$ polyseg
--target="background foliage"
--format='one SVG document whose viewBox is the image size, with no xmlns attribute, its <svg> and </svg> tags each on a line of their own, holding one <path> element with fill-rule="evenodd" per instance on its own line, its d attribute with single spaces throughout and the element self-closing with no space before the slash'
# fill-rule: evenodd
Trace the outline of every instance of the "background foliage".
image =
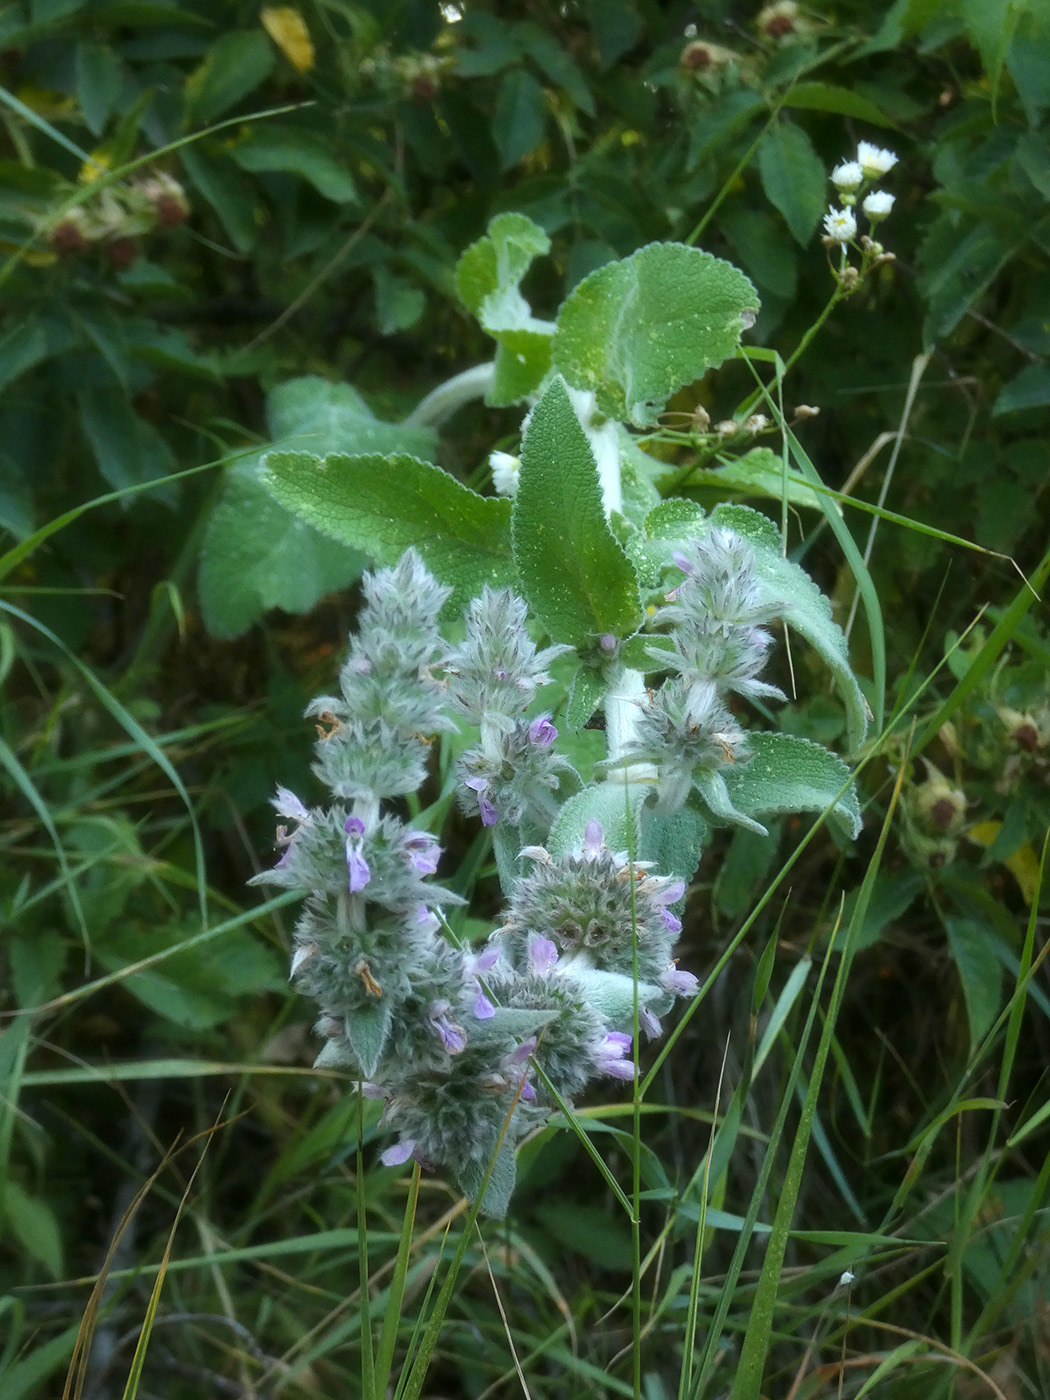
<svg viewBox="0 0 1050 1400">
<path fill-rule="evenodd" d="M 749 1201 L 765 1227 L 785 1192 L 798 1192 L 767 1374 L 768 1393 L 815 1395 L 833 1381 L 855 1395 L 877 1372 L 886 1395 L 993 1394 L 960 1357 L 1012 1396 L 1047 1393 L 1047 992 L 1038 919 L 1039 853 L 1049 824 L 1050 654 L 1044 612 L 1018 573 L 1045 578 L 1050 329 L 1050 16 L 1038 1 L 920 0 L 762 12 L 722 3 L 310 3 L 299 9 L 118 0 L 20 0 L 0 13 L 0 451 L 2 748 L 3 1099 L 0 1107 L 2 1394 L 53 1394 L 116 1228 L 170 1145 L 223 1119 L 194 1184 L 165 1283 L 142 1393 L 320 1394 L 358 1385 L 356 1108 L 339 1086 L 311 1076 L 307 1010 L 285 992 L 287 926 L 280 899 L 259 910 L 243 883 L 268 857 L 274 782 L 309 784 L 304 700 L 329 684 L 365 559 L 285 512 L 258 480 L 260 449 L 411 451 L 482 489 L 491 446 L 515 447 L 521 411 L 469 404 L 447 422 L 404 421 L 428 389 L 493 354 L 456 281 L 457 259 L 500 211 L 527 213 L 552 240 L 522 284 L 537 317 L 548 317 L 584 274 L 653 240 L 688 240 L 741 266 L 763 298 L 751 341 L 791 358 L 834 288 L 817 235 L 831 166 L 868 138 L 900 154 L 885 242 L 897 257 L 834 312 L 789 371 L 785 412 L 820 407 L 795 429 L 828 486 L 887 509 L 869 559 L 886 622 L 888 722 L 861 770 L 866 832 L 854 849 L 818 833 L 764 900 L 806 828 L 785 823 L 769 842 L 741 832 L 708 853 L 692 894 L 682 962 L 703 975 L 734 951 L 660 1073 L 666 1114 L 647 1135 L 645 1393 L 677 1393 L 693 1244 L 702 1245 L 703 1394 L 731 1384 L 762 1261 L 761 1237 L 720 1294 Z M 611 1308 L 631 1280 L 627 1226 L 571 1134 L 549 1132 L 527 1148 L 511 1220 L 487 1254 L 533 1394 L 630 1393 L 629 1322 Z M 123 1375 L 198 1143 L 162 1170 L 120 1239 L 87 1387 L 102 1395 Z M 806 1038 L 810 958 L 822 959 L 842 899 L 864 919 L 803 1178 L 793 1185 L 786 1151 L 762 1164 L 780 1104 L 794 1116 L 815 1066 Z M 482 1257 L 475 1246 L 439 1352 L 438 1390 L 478 1397 L 513 1368 Z M 850 618 L 855 583 L 822 516 L 801 504 L 791 517 L 790 548 Z M 729 419 L 754 388 L 745 365 L 730 363 L 678 397 L 667 426 Z M 367 1176 L 373 1287 L 382 1299 L 405 1196 L 395 1171 Z M 439 1179 L 424 1183 L 402 1344 L 426 1288 L 450 1195 Z M 664 443 L 676 490 L 706 506 L 758 490 L 719 478 L 719 457 Z M 493 914 L 487 852 L 448 824 L 480 931 Z M 839 712 L 821 695 L 781 717 L 787 731 L 835 743 Z M 700 1176 L 725 1051 L 720 1105 L 738 1117 L 708 1167 L 709 1207 L 700 1215 Z M 631 1152 L 612 1110 L 595 1110 L 608 1162 L 623 1173 Z M 863 550 L 873 517 L 851 506 L 842 517 Z M 903 781 L 884 849 L 875 848 L 898 768 Z M 851 630 L 856 670 L 873 672 L 865 627 Z"/>
</svg>

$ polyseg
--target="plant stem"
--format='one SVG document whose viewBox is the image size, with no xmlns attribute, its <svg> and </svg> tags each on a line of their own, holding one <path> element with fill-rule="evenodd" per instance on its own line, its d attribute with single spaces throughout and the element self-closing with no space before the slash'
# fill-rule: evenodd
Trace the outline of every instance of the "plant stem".
<svg viewBox="0 0 1050 1400">
<path fill-rule="evenodd" d="M 423 398 L 413 411 L 403 421 L 404 427 L 437 427 L 465 404 L 475 399 L 483 397 L 491 385 L 494 375 L 494 363 L 488 362 L 463 371 L 440 384 Z"/>
</svg>

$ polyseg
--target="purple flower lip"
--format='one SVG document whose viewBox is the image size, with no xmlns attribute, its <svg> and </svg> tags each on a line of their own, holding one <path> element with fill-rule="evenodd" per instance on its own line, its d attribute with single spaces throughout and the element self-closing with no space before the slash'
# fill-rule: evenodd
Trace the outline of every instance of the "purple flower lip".
<svg viewBox="0 0 1050 1400">
<path fill-rule="evenodd" d="M 635 1077 L 635 1065 L 627 1056 L 632 1044 L 632 1036 L 622 1032 L 608 1032 L 598 1046 L 595 1053 L 595 1068 L 606 1076 L 632 1081 Z"/>
<path fill-rule="evenodd" d="M 349 816 L 344 823 L 344 829 L 347 834 L 346 847 L 346 856 L 348 871 L 348 888 L 351 893 L 358 893 L 366 887 L 371 878 L 370 868 L 361 851 L 361 847 L 365 829 L 363 821 L 359 817 Z"/>
<path fill-rule="evenodd" d="M 548 748 L 558 737 L 558 731 L 551 721 L 550 716 L 545 714 L 538 717 L 531 722 L 528 733 L 530 742 L 534 747 Z"/>
<path fill-rule="evenodd" d="M 310 818 L 310 812 L 295 794 L 286 788 L 279 786 L 272 804 L 280 816 L 300 822 L 307 822 Z"/>
<path fill-rule="evenodd" d="M 380 1161 L 387 1166 L 401 1166 L 413 1156 L 416 1145 L 414 1139 L 405 1139 L 380 1154 Z"/>
<path fill-rule="evenodd" d="M 699 979 L 691 973 L 679 969 L 672 963 L 660 976 L 660 984 L 674 995 L 686 997 L 695 995 L 699 987 Z"/>
<path fill-rule="evenodd" d="M 489 827 L 495 825 L 499 819 L 497 810 L 486 794 L 489 787 L 489 780 L 482 777 L 473 777 L 465 780 L 465 785 L 476 793 L 483 826 Z"/>
<path fill-rule="evenodd" d="M 601 823 L 593 817 L 586 825 L 584 839 L 584 855 L 595 859 L 599 854 L 604 843 L 604 833 Z"/>
<path fill-rule="evenodd" d="M 529 941 L 528 954 L 530 966 L 533 971 L 540 974 L 551 971 L 554 967 L 558 959 L 558 950 L 554 942 L 542 935 L 533 935 Z"/>
<path fill-rule="evenodd" d="M 446 1050 L 451 1055 L 458 1054 L 466 1048 L 467 1038 L 464 1030 L 450 1020 L 448 1014 L 451 1009 L 451 1003 L 443 999 L 431 1004 L 428 1015 Z"/>
<path fill-rule="evenodd" d="M 441 853 L 441 847 L 437 839 L 427 832 L 410 831 L 404 841 L 404 847 L 408 854 L 411 863 L 417 873 L 424 875 L 436 873 Z"/>
</svg>

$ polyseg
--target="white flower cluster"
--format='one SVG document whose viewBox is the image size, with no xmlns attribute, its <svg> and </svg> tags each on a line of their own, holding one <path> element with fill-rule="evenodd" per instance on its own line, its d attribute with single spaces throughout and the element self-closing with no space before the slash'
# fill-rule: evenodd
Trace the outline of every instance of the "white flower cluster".
<svg viewBox="0 0 1050 1400">
<path fill-rule="evenodd" d="M 870 182 L 877 181 L 891 170 L 898 160 L 896 153 L 862 140 L 858 146 L 856 158 L 842 162 L 833 169 L 830 178 L 838 193 L 841 208 L 830 207 L 823 221 L 826 238 L 843 245 L 851 242 L 857 233 L 857 221 L 855 207 L 863 189 Z M 863 198 L 861 208 L 873 227 L 888 216 L 892 209 L 895 197 L 884 191 L 872 188 Z"/>
</svg>

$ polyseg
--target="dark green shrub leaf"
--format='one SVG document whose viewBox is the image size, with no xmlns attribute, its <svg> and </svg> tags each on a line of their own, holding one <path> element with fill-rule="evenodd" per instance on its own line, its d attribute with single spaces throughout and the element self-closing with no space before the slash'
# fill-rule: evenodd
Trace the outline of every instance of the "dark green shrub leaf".
<svg viewBox="0 0 1050 1400">
<path fill-rule="evenodd" d="M 996 400 L 991 415 L 996 416 L 1019 410 L 1050 405 L 1050 369 L 1038 364 L 1030 364 L 1020 371 L 1002 390 Z"/>
<path fill-rule="evenodd" d="M 546 118 L 546 107 L 543 89 L 534 77 L 520 66 L 507 73 L 501 82 L 493 124 L 493 134 L 500 156 L 502 170 L 507 170 L 533 151 L 543 138 Z"/>
<path fill-rule="evenodd" d="M 190 75 L 185 84 L 186 120 L 191 125 L 205 126 L 213 122 L 259 86 L 270 74 L 274 65 L 274 51 L 261 28 L 256 30 L 235 31 L 224 35 L 216 42 L 201 65 Z"/>
<path fill-rule="evenodd" d="M 828 203 L 828 173 L 804 130 L 794 124 L 779 122 L 767 132 L 759 147 L 758 164 L 763 189 L 770 201 L 784 217 L 792 234 L 800 245 L 805 246 L 809 242 Z"/>
<path fill-rule="evenodd" d="M 944 920 L 950 947 L 963 990 L 969 1024 L 971 1049 L 975 1048 L 994 1022 L 999 1011 L 1002 991 L 1002 967 L 994 949 L 995 932 L 988 926 L 959 916 L 949 916 Z"/>
<path fill-rule="evenodd" d="M 642 619 L 637 577 L 624 551 L 614 537 L 605 518 L 594 456 L 563 382 L 554 379 L 531 415 L 523 440 L 519 486 L 513 509 L 513 549 L 525 596 L 553 640 L 583 647 L 605 633 L 625 638 L 637 629 Z"/>
<path fill-rule="evenodd" d="M 299 176 L 310 183 L 324 198 L 336 203 L 348 203 L 357 199 L 357 191 L 346 165 L 332 154 L 331 142 L 315 132 L 265 121 L 253 124 L 246 136 L 231 147 L 231 154 L 235 162 L 244 170 L 251 172 L 287 172 Z"/>
</svg>

